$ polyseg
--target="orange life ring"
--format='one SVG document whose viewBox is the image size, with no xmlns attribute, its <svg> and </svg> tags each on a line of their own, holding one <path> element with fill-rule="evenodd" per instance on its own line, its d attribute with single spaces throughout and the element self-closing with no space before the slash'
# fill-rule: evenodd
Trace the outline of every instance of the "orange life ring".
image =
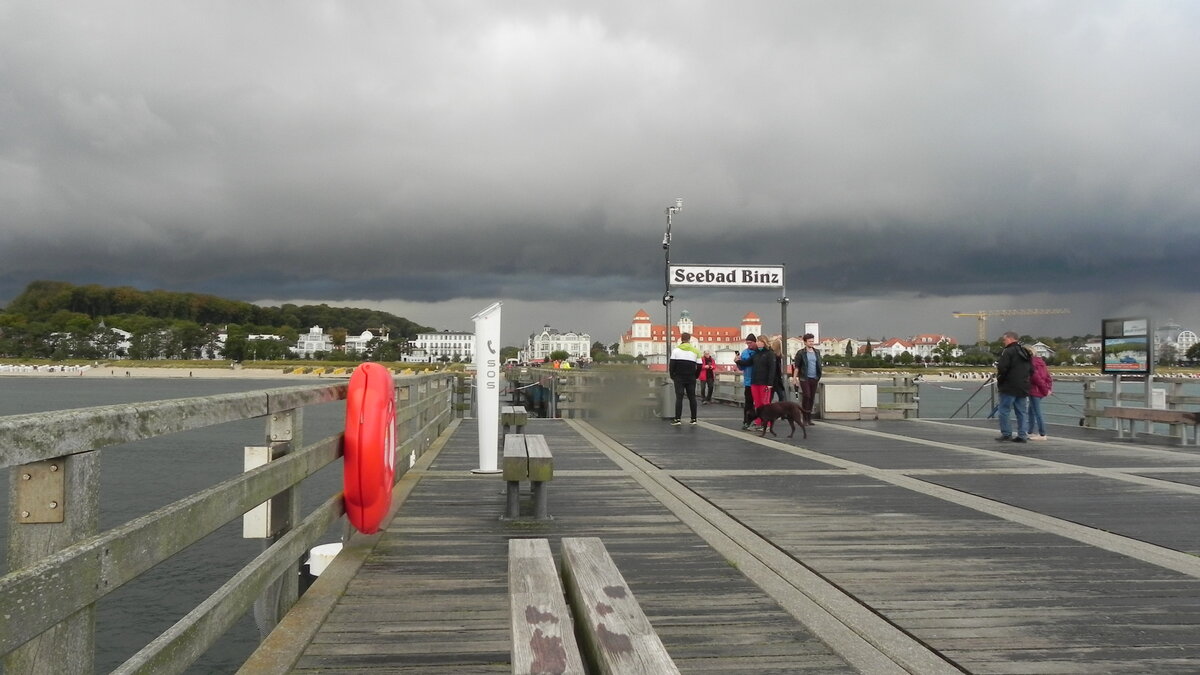
<svg viewBox="0 0 1200 675">
<path fill-rule="evenodd" d="M 356 368 L 350 379 L 348 388 L 344 437 L 344 470 L 343 479 L 345 511 L 350 522 L 362 533 L 369 534 L 377 532 L 384 517 L 390 508 L 394 481 L 395 427 L 395 405 L 393 380 L 389 370 L 378 363 L 364 363 Z"/>
</svg>

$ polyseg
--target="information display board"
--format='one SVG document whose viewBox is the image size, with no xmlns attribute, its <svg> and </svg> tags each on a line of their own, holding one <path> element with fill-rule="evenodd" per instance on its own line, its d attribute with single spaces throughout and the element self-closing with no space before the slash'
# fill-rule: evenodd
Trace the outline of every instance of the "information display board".
<svg viewBox="0 0 1200 675">
<path fill-rule="evenodd" d="M 1151 373 L 1152 359 L 1152 345 L 1149 317 L 1103 319 L 1102 324 L 1102 349 L 1101 372 L 1108 374 L 1146 375 Z"/>
</svg>

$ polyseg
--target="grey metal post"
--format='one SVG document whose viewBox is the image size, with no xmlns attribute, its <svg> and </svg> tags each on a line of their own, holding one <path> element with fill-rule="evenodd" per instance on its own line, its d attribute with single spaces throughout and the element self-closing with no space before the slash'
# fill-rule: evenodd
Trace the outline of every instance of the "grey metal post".
<svg viewBox="0 0 1200 675">
<path fill-rule="evenodd" d="M 672 349 L 671 314 L 671 304 L 673 300 L 670 290 L 670 252 L 672 216 L 682 210 L 682 198 L 677 198 L 674 206 L 666 207 L 667 224 L 662 244 L 665 256 L 664 273 L 665 288 L 663 299 L 665 310 L 664 341 L 665 345 L 664 356 L 664 366 L 669 367 L 669 357 Z"/>
<path fill-rule="evenodd" d="M 787 309 L 789 302 L 786 291 L 786 282 L 781 288 L 781 296 L 778 300 L 781 306 L 781 317 L 782 363 L 785 374 L 791 361 L 791 357 L 788 346 L 788 332 Z M 784 376 L 784 394 L 785 400 L 791 400 L 792 396 L 791 392 L 792 388 L 790 381 Z M 786 279 L 786 266 L 783 273 L 783 278 Z"/>
</svg>

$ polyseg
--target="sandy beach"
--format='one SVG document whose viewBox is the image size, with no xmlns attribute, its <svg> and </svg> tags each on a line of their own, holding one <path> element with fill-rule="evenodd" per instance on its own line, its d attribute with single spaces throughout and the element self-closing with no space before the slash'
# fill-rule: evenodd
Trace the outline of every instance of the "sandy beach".
<svg viewBox="0 0 1200 675">
<path fill-rule="evenodd" d="M 65 377 L 114 378 L 119 377 L 173 379 L 199 378 L 278 379 L 314 380 L 319 379 L 349 379 L 349 371 L 339 374 L 326 373 L 316 374 L 293 374 L 295 369 L 265 368 L 251 368 L 247 367 L 231 368 L 114 367 L 106 366 L 93 367 L 40 365 L 36 366 L 0 365 L 0 377 Z"/>
</svg>

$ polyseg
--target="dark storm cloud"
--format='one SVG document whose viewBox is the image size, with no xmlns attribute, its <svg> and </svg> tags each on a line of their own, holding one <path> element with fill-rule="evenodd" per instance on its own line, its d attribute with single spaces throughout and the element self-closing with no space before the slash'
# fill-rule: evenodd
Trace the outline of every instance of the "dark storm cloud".
<svg viewBox="0 0 1200 675">
<path fill-rule="evenodd" d="M 1200 251 L 1200 143 L 1191 129 L 1200 112 L 1196 35 L 1200 8 L 1174 2 L 860 3 L 799 2 L 565 5 L 557 2 L 147 3 L 108 1 L 88 3 L 0 2 L 0 302 L 35 278 L 208 292 L 244 299 L 429 302 L 505 298 L 529 303 L 570 299 L 646 304 L 662 294 L 664 208 L 682 195 L 686 209 L 676 217 L 672 258 L 676 262 L 788 264 L 788 287 L 847 303 L 899 294 L 914 301 L 979 297 L 1027 307 L 1033 294 L 1118 295 L 1134 306 L 1157 294 L 1195 294 L 1194 261 Z"/>
</svg>

